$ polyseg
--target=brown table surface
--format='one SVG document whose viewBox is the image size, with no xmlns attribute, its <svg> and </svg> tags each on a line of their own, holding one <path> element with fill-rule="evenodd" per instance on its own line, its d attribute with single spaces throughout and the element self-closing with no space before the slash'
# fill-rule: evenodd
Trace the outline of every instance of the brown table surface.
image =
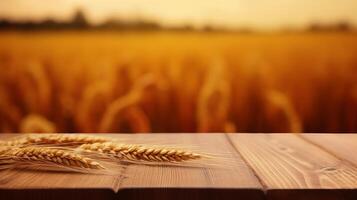
<svg viewBox="0 0 357 200">
<path fill-rule="evenodd" d="M 230 160 L 226 167 L 206 167 L 198 168 L 154 166 L 130 165 L 125 168 L 126 177 L 114 176 L 75 174 L 77 173 L 26 171 L 0 171 L 0 200 L 17 199 L 67 199 L 146 199 L 250 199 L 254 200 L 267 199 L 322 199 L 326 200 L 335 199 L 344 199 L 357 200 L 357 135 L 351 134 L 203 134 L 112 134 L 109 136 L 135 143 L 156 143 L 190 145 L 206 152 L 223 152 Z M 1 140 L 15 135 L 0 135 Z"/>
</svg>

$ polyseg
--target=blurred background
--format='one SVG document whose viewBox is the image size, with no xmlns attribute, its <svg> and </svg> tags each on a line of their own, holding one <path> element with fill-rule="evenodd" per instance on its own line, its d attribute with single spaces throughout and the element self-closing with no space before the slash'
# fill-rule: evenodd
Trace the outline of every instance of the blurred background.
<svg viewBox="0 0 357 200">
<path fill-rule="evenodd" d="M 0 0 L 0 133 L 90 132 L 97 133 L 206 132 L 357 132 L 357 0 L 316 0 L 312 1 L 290 0 L 122 0 L 57 0 Z"/>
</svg>

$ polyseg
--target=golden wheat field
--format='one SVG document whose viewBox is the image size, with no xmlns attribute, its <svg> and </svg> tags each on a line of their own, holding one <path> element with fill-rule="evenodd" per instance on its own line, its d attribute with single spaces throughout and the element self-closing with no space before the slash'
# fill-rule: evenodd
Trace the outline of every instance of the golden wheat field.
<svg viewBox="0 0 357 200">
<path fill-rule="evenodd" d="M 0 132 L 7 132 L 147 132 L 357 132 L 357 35 L 353 34 L 332 33 L 254 34 L 210 33 L 132 33 L 98 32 L 21 32 L 2 32 L 0 36 Z"/>
</svg>

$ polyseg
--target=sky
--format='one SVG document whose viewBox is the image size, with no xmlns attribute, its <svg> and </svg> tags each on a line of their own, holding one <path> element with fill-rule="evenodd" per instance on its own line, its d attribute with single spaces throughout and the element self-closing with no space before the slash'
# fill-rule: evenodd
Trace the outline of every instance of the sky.
<svg viewBox="0 0 357 200">
<path fill-rule="evenodd" d="M 292 28 L 296 28 L 303 27 L 314 22 L 327 23 L 333 23 L 341 21 L 347 21 L 357 26 L 357 0 L 0 0 L 0 18 L 7 18 L 19 20 L 41 20 L 50 17 L 57 19 L 64 20 L 68 19 L 72 16 L 74 11 L 80 8 L 84 11 L 91 23 L 99 23 L 110 17 L 115 17 L 129 19 L 148 18 L 169 26 L 188 24 L 200 27 L 208 24 L 234 28 L 245 27 L 261 29 Z"/>
</svg>

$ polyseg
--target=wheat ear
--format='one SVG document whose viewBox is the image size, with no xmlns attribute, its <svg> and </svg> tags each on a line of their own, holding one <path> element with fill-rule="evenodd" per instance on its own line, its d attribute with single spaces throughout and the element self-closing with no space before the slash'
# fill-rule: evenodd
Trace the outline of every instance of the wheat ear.
<svg viewBox="0 0 357 200">
<path fill-rule="evenodd" d="M 109 138 L 87 135 L 77 134 L 79 135 L 71 134 L 41 134 L 39 135 L 28 135 L 18 139 L 8 141 L 4 141 L 0 142 L 1 145 L 12 146 L 21 146 L 38 144 L 45 145 L 75 145 L 95 143 L 99 143 L 111 141 L 111 139 Z"/>
<path fill-rule="evenodd" d="M 137 161 L 158 162 L 182 162 L 190 160 L 196 160 L 202 158 L 202 155 L 187 151 L 181 150 L 162 147 L 151 147 L 139 145 L 132 145 L 117 143 L 109 142 L 104 143 L 84 144 L 79 147 L 79 149 L 89 152 L 95 152 L 102 153 L 108 156 L 113 156 L 118 159 L 124 161 Z"/>
<path fill-rule="evenodd" d="M 23 148 L 19 148 L 9 152 L 5 153 L 3 156 L 14 162 L 15 164 L 22 165 L 28 165 L 35 164 L 46 165 L 44 164 L 52 165 L 58 167 L 63 167 L 69 169 L 106 169 L 102 165 L 90 158 L 82 156 L 76 153 L 70 151 L 50 148 L 42 147 L 27 147 Z"/>
<path fill-rule="evenodd" d="M 0 146 L 0 156 L 4 154 L 13 149 L 13 147 L 9 146 Z"/>
<path fill-rule="evenodd" d="M 38 114 L 31 114 L 29 115 L 28 115 L 21 121 L 20 126 L 20 132 L 23 133 L 52 133 L 56 132 L 56 126 L 54 123 L 47 119 L 45 117 Z"/>
</svg>

